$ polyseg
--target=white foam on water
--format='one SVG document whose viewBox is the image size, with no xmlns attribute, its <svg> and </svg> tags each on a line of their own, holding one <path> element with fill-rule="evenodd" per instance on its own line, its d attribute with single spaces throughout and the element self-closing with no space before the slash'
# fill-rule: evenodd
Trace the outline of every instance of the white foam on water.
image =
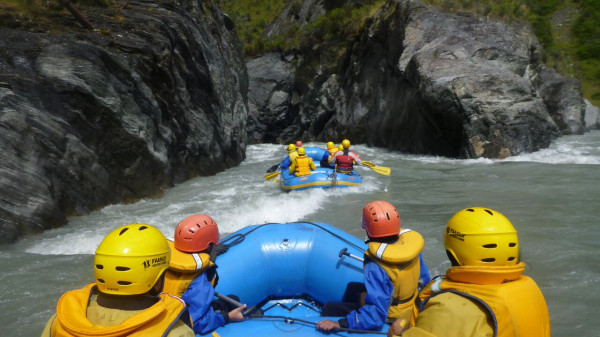
<svg viewBox="0 0 600 337">
<path fill-rule="evenodd" d="M 598 140 L 592 139 L 588 141 L 580 141 L 581 136 L 563 136 L 554 141 L 549 148 L 544 149 L 531 153 L 525 153 L 503 159 L 490 159 L 486 158 L 468 159 L 456 159 L 434 156 L 404 154 L 396 152 L 379 152 L 379 157 L 384 159 L 396 159 L 420 162 L 434 164 L 446 163 L 450 164 L 471 165 L 488 165 L 505 162 L 531 162 L 547 164 L 563 164 L 586 165 L 600 165 L 600 136 Z M 600 131 L 593 131 L 594 135 L 600 135 Z"/>
</svg>

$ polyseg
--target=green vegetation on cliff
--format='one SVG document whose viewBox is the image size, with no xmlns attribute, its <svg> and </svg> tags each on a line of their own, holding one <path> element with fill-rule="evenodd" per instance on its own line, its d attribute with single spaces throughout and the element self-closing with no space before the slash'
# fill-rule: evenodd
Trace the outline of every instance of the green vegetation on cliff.
<svg viewBox="0 0 600 337">
<path fill-rule="evenodd" d="M 438 7 L 447 12 L 455 13 L 466 12 L 473 13 L 483 19 L 492 18 L 510 22 L 517 20 L 524 20 L 530 23 L 544 48 L 544 60 L 547 65 L 554 68 L 566 76 L 581 80 L 583 95 L 595 105 L 600 105 L 600 0 L 508 0 L 504 1 L 484 0 L 423 0 L 428 4 Z"/>
<path fill-rule="evenodd" d="M 584 96 L 594 104 L 600 107 L 600 0 L 506 0 L 502 1 L 490 0 L 422 0 L 427 4 L 438 7 L 447 12 L 454 13 L 471 13 L 483 20 L 496 19 L 507 22 L 526 21 L 531 24 L 538 38 L 544 47 L 544 60 L 547 65 L 553 67 L 566 76 L 581 80 Z M 310 54 L 316 45 L 327 51 L 326 59 L 330 61 L 344 49 L 347 41 L 357 34 L 365 19 L 372 15 L 386 1 L 382 0 L 345 1 L 327 0 L 324 3 L 332 5 L 325 15 L 313 22 L 297 27 L 290 27 L 283 35 L 266 40 L 261 35 L 265 29 L 287 5 L 291 6 L 290 11 L 299 10 L 302 0 L 223 0 L 223 9 L 231 15 L 236 24 L 248 55 L 259 54 L 266 51 L 299 49 Z M 313 63 L 323 61 L 316 58 Z"/>
</svg>

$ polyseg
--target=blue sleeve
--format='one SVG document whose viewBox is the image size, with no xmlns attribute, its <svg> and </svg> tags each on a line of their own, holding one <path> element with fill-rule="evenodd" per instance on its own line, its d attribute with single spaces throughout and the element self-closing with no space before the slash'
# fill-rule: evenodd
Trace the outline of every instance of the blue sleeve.
<svg viewBox="0 0 600 337">
<path fill-rule="evenodd" d="M 365 284 L 366 290 L 365 305 L 356 311 L 352 312 L 346 316 L 349 329 L 372 330 L 376 330 L 381 328 L 386 322 L 393 292 L 394 288 L 391 281 L 383 269 L 379 265 L 369 260 L 365 265 L 364 276 L 365 274 Z"/>
<path fill-rule="evenodd" d="M 420 291 L 423 287 L 429 283 L 431 279 L 429 270 L 423 259 L 422 253 L 419 253 L 420 267 L 420 275 L 419 283 L 418 285 Z"/>
<path fill-rule="evenodd" d="M 289 168 L 290 166 L 291 165 L 289 156 L 288 156 L 281 162 L 280 167 L 283 170 Z"/>
<path fill-rule="evenodd" d="M 328 161 L 330 154 L 327 150 L 325 153 L 324 151 L 323 157 L 322 155 L 321 161 Z"/>
<path fill-rule="evenodd" d="M 193 281 L 183 295 L 182 298 L 187 305 L 191 320 L 193 324 L 193 332 L 200 334 L 205 334 L 225 325 L 225 318 L 220 313 L 216 313 L 211 306 L 214 296 L 214 289 L 208 280 L 206 274 L 202 273 L 197 277 Z"/>
</svg>

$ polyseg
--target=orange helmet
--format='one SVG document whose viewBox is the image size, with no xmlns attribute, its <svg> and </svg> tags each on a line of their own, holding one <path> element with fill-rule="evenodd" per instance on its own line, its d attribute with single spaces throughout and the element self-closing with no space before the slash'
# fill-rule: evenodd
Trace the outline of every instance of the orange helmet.
<svg viewBox="0 0 600 337">
<path fill-rule="evenodd" d="M 386 237 L 400 234 L 400 220 L 399 213 L 393 205 L 386 201 L 373 201 L 365 206 L 363 210 L 362 223 L 362 228 L 365 229 L 369 237 L 376 238 Z"/>
<path fill-rule="evenodd" d="M 213 219 L 206 215 L 191 215 L 180 222 L 175 230 L 174 241 L 175 248 L 183 252 L 194 253 L 203 251 L 207 249 L 211 243 L 218 244 L 220 239 L 217 225 Z"/>
<path fill-rule="evenodd" d="M 297 141 L 295 145 L 296 145 L 297 149 L 299 147 L 302 147 L 302 141 Z"/>
</svg>

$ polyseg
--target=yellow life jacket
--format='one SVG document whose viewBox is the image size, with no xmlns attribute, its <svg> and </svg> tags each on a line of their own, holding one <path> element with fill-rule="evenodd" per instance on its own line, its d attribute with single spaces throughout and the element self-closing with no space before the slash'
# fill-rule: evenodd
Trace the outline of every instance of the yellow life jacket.
<svg viewBox="0 0 600 337">
<path fill-rule="evenodd" d="M 171 252 L 171 259 L 170 264 L 165 276 L 165 283 L 162 291 L 179 297 L 181 297 L 192 281 L 199 275 L 215 265 L 210 259 L 209 255 L 205 253 L 188 253 L 177 250 L 174 246 L 172 239 L 167 239 Z M 213 274 L 210 280 L 214 288 L 216 279 Z"/>
<path fill-rule="evenodd" d="M 392 296 L 392 302 L 388 311 L 388 319 L 392 319 L 403 318 L 409 321 L 413 312 L 413 307 L 418 294 L 418 284 L 420 276 L 420 265 L 419 254 L 422 250 L 424 246 L 424 238 L 417 232 L 407 229 L 401 231 L 399 238 L 395 243 L 389 244 L 377 242 L 370 242 L 366 251 L 365 256 L 375 262 L 384 270 L 394 286 L 394 290 Z"/>
<path fill-rule="evenodd" d="M 290 165 L 294 163 L 295 160 L 299 155 L 297 151 L 290 151 L 292 152 L 288 152 L 289 159 L 290 161 Z"/>
<path fill-rule="evenodd" d="M 431 298 L 445 292 L 455 293 L 476 301 L 484 306 L 491 316 L 494 326 L 494 336 L 501 337 L 550 337 L 550 321 L 547 307 L 544 297 L 536 283 L 529 277 L 522 275 L 525 266 L 523 262 L 512 266 L 462 266 L 449 268 L 445 277 L 439 277 L 430 282 L 421 292 L 419 296 L 421 311 L 425 306 L 426 302 Z"/>
<path fill-rule="evenodd" d="M 298 156 L 296 159 L 296 166 L 295 171 L 296 171 L 295 175 L 298 176 L 303 176 L 310 175 L 310 166 L 312 159 L 305 155 L 303 156 Z"/>
<path fill-rule="evenodd" d="M 89 320 L 86 314 L 91 295 L 97 290 L 94 282 L 81 289 L 70 291 L 64 294 L 60 299 L 57 306 L 57 315 L 51 326 L 51 336 L 62 337 L 85 336 L 120 337 L 166 336 L 171 328 L 179 319 L 185 308 L 185 304 L 181 299 L 165 293 L 161 293 L 159 301 L 147 309 L 140 311 L 136 311 L 128 318 L 116 325 L 103 326 Z"/>
</svg>

